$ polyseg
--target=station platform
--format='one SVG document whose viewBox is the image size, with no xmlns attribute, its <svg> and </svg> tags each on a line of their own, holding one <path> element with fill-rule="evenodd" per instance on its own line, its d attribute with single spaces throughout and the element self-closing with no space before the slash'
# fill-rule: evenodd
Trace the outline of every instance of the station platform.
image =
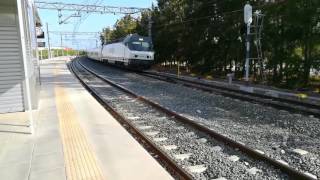
<svg viewBox="0 0 320 180">
<path fill-rule="evenodd" d="M 35 130 L 33 134 L 28 134 L 27 115 L 23 113 L 4 114 L 0 114 L 0 179 L 21 180 L 61 180 L 72 179 L 76 180 L 85 179 L 135 180 L 160 180 L 173 179 L 170 175 L 110 114 L 87 92 L 73 75 L 68 70 L 66 64 L 67 58 L 41 61 L 41 83 L 40 104 L 38 110 L 33 113 Z"/>
</svg>

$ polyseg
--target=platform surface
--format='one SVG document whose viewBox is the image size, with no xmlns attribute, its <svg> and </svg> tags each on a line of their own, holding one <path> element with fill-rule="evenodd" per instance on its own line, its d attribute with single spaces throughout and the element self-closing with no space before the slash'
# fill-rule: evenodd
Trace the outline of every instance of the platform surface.
<svg viewBox="0 0 320 180">
<path fill-rule="evenodd" d="M 144 180 L 164 180 L 172 178 L 143 148 L 78 82 L 66 67 L 64 59 L 43 61 L 41 64 L 41 97 L 39 109 L 33 112 L 35 131 L 33 135 L 28 134 L 27 115 L 23 113 L 9 114 L 0 114 L 0 173 L 1 179 L 20 180 L 38 180 L 93 179 L 100 179 L 123 180 L 131 179 Z"/>
</svg>

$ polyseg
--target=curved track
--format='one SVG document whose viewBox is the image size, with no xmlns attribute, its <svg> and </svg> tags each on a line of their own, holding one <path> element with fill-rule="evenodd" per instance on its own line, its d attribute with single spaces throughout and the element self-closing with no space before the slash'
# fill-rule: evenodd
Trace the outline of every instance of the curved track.
<svg viewBox="0 0 320 180">
<path fill-rule="evenodd" d="M 164 113 L 175 118 L 176 120 L 193 128 L 200 132 L 204 133 L 214 139 L 221 142 L 227 146 L 231 147 L 231 148 L 240 150 L 244 154 L 254 159 L 265 162 L 273 167 L 281 169 L 281 171 L 287 174 L 293 179 L 312 179 L 312 177 L 306 174 L 300 172 L 278 161 L 266 156 L 262 153 L 233 140 L 210 129 L 205 126 L 187 118 L 160 105 L 149 100 L 144 97 L 140 96 L 125 88 L 120 85 L 113 82 L 101 76 L 92 70 L 85 66 L 81 64 L 75 65 L 72 65 L 74 63 L 80 63 L 76 61 L 71 64 L 71 66 L 75 74 L 77 74 L 76 70 L 74 70 L 78 65 L 77 69 L 83 69 L 87 75 L 94 76 L 120 90 L 140 101 L 151 106 Z M 98 93 L 94 93 L 97 98 L 106 106 L 105 102 L 101 101 L 101 98 Z M 113 114 L 117 114 L 115 109 L 108 106 Z M 190 178 L 190 175 L 186 175 L 186 179 Z M 86 86 L 86 82 L 82 81 L 85 86 Z M 88 85 L 86 89 L 91 89 Z M 171 163 L 171 165 L 175 166 L 175 163 Z M 180 172 L 184 172 L 183 168 Z M 81 80 L 80 76 L 77 77 Z M 120 119 L 125 119 L 124 117 Z M 144 139 L 149 139 L 145 137 Z"/>
<path fill-rule="evenodd" d="M 111 106 L 103 100 L 100 93 L 95 90 L 94 88 L 90 87 L 86 81 L 87 80 L 84 80 L 83 76 L 90 76 L 90 72 L 84 69 L 80 68 L 78 63 L 73 61 L 68 66 L 70 70 L 76 77 L 85 88 L 97 99 L 99 103 L 111 113 L 113 117 L 114 117 L 133 135 L 137 141 L 139 141 L 150 153 L 154 154 L 153 157 L 157 156 L 158 160 L 174 177 L 178 179 L 187 180 L 192 179 L 192 176 L 183 169 L 180 167 L 164 152 L 160 149 L 145 135 L 129 121 L 123 116 L 116 111 L 116 109 Z"/>
</svg>

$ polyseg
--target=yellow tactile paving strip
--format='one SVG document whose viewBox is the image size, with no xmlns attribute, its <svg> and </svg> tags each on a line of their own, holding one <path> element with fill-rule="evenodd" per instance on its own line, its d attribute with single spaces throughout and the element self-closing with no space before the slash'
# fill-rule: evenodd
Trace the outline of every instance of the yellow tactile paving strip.
<svg viewBox="0 0 320 180">
<path fill-rule="evenodd" d="M 62 139 L 66 168 L 67 178 L 69 180 L 104 180 L 101 169 L 100 169 L 94 154 L 78 121 L 77 115 L 75 110 L 66 93 L 64 88 L 56 84 L 55 89 L 56 102 L 59 120 L 60 132 Z"/>
</svg>

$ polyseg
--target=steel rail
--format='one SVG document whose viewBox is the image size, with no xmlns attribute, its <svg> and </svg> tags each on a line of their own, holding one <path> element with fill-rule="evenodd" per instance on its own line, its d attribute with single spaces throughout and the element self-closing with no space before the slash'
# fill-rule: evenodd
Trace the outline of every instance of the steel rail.
<svg viewBox="0 0 320 180">
<path fill-rule="evenodd" d="M 130 90 L 110 80 L 105 77 L 100 75 L 84 65 L 79 61 L 79 64 L 85 69 L 103 81 L 114 87 L 118 88 L 118 89 L 143 102 L 150 105 L 155 108 L 165 113 L 170 116 L 174 116 L 177 120 L 194 128 L 198 130 L 203 132 L 213 138 L 225 144 L 230 147 L 239 149 L 240 151 L 249 156 L 258 160 L 264 161 L 270 165 L 279 169 L 290 177 L 290 179 L 309 180 L 314 180 L 314 178 L 287 165 L 281 162 L 269 157 L 258 151 L 252 148 L 246 146 L 230 138 L 220 134 L 213 130 L 190 119 L 183 116 L 164 107 L 159 104 L 149 100 L 142 96 L 136 94 Z"/>
<path fill-rule="evenodd" d="M 320 106 L 315 104 L 304 102 L 297 100 L 284 98 L 278 97 L 274 97 L 266 95 L 260 94 L 256 94 L 239 90 L 234 89 L 226 87 L 215 85 L 203 82 L 194 81 L 186 79 L 179 77 L 174 77 L 174 75 L 167 75 L 156 73 L 144 71 L 141 73 L 165 77 L 178 80 L 178 81 L 182 81 L 199 85 L 206 86 L 219 89 L 231 91 L 239 93 L 247 94 L 248 95 L 255 96 L 259 97 L 272 99 L 277 100 L 281 100 L 290 103 L 298 105 L 302 105 L 311 108 L 316 108 L 314 109 L 320 108 Z"/>
<path fill-rule="evenodd" d="M 245 101 L 254 102 L 272 107 L 289 111 L 294 113 L 299 112 L 306 115 L 313 115 L 316 117 L 320 118 L 320 106 L 315 104 L 308 103 L 279 97 L 274 97 L 266 95 L 252 93 L 243 91 L 221 86 L 210 84 L 203 82 L 194 81 L 177 77 L 174 77 L 174 75 L 168 75 L 160 74 L 156 72 L 151 72 L 138 70 L 134 69 L 126 68 L 110 64 L 106 64 L 106 65 L 121 69 L 129 72 L 133 72 L 143 76 L 146 76 L 151 78 L 176 84 L 180 84 L 184 86 L 212 93 L 216 93 L 225 96 Z M 287 104 L 280 104 L 285 103 Z M 303 107 L 303 109 L 300 108 Z"/>
<path fill-rule="evenodd" d="M 181 84 L 187 87 L 195 88 L 201 90 L 213 93 L 218 93 L 224 96 L 228 96 L 234 98 L 246 101 L 253 101 L 265 105 L 294 112 L 299 112 L 303 114 L 309 115 L 313 115 L 320 118 L 320 106 L 318 105 L 288 99 L 284 98 L 267 96 L 268 95 L 256 94 L 247 92 L 211 84 L 189 80 L 177 77 L 174 77 L 170 75 L 166 75 L 155 73 L 143 71 L 134 71 L 141 75 L 160 80 L 165 81 L 172 83 Z M 280 104 L 285 103 L 287 104 Z"/>
<path fill-rule="evenodd" d="M 77 63 L 75 62 L 71 62 L 68 66 L 69 69 L 75 76 L 83 86 L 87 90 L 88 90 L 93 97 L 116 119 L 119 121 L 122 126 L 129 130 L 130 133 L 134 135 L 139 142 L 144 146 L 147 146 L 147 149 L 150 153 L 150 151 L 158 156 L 157 160 L 157 162 L 159 158 L 161 163 L 165 164 L 164 167 L 167 168 L 170 173 L 177 178 L 183 180 L 189 180 L 193 179 L 191 175 L 186 171 L 182 168 L 163 151 L 154 143 L 137 128 L 129 121 L 123 116 L 118 113 L 114 108 L 104 101 L 102 99 L 96 91 L 84 82 L 75 70 L 76 68 L 74 63 Z M 96 75 L 92 73 L 85 68 L 83 68 L 92 74 L 97 77 Z M 83 67 L 81 63 L 80 65 Z M 100 80 L 101 78 L 98 77 Z"/>
</svg>

